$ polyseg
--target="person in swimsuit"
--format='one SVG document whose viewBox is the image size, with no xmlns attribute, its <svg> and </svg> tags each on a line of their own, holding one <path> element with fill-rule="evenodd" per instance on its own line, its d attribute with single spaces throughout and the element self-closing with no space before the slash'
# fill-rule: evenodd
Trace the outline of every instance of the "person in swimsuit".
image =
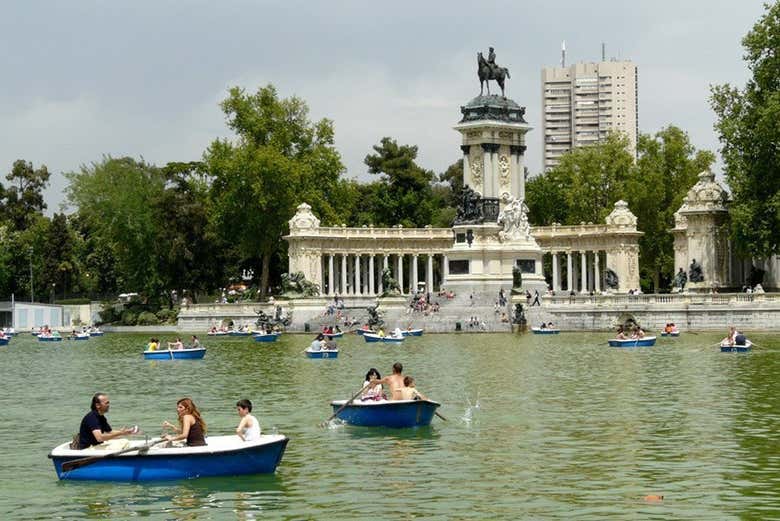
<svg viewBox="0 0 780 521">
<path fill-rule="evenodd" d="M 186 440 L 187 446 L 206 446 L 205 433 L 207 429 L 206 425 L 193 401 L 189 398 L 183 398 L 177 401 L 178 426 L 172 424 L 167 421 L 163 422 L 163 429 L 173 429 L 177 434 L 167 434 L 162 438 L 170 442 L 181 440 Z"/>
</svg>

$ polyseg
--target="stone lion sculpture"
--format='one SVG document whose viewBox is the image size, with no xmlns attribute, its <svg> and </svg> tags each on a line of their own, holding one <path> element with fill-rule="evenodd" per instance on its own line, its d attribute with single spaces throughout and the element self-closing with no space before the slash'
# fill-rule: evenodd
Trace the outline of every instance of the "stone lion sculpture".
<svg viewBox="0 0 780 521">
<path fill-rule="evenodd" d="M 397 281 L 391 276 L 391 272 L 389 268 L 384 268 L 382 271 L 382 280 L 383 294 L 388 295 L 397 295 L 401 293 L 399 285 Z"/>
<path fill-rule="evenodd" d="M 319 287 L 318 285 L 307 280 L 302 272 L 296 272 L 291 274 L 286 273 L 282 275 L 282 294 L 289 296 L 302 296 L 307 297 L 319 295 Z"/>
</svg>

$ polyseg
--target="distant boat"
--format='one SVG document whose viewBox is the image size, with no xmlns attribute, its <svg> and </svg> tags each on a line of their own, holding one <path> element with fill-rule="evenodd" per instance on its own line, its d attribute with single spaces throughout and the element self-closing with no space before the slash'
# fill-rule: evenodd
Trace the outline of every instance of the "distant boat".
<svg viewBox="0 0 780 521">
<path fill-rule="evenodd" d="M 250 336 L 254 334 L 254 332 L 252 331 L 241 331 L 233 330 L 228 332 L 229 337 L 230 336 Z"/>
<path fill-rule="evenodd" d="M 12 337 L 16 335 L 17 333 L 14 328 L 5 328 L 2 330 L 6 337 Z"/>
<path fill-rule="evenodd" d="M 667 332 L 663 331 L 660 333 L 662 337 L 668 337 L 666 336 L 674 337 L 678 337 L 680 336 L 680 332 L 679 331 Z"/>
<path fill-rule="evenodd" d="M 531 327 L 533 334 L 540 334 L 544 335 L 559 334 L 561 330 L 557 329 L 547 328 Z"/>
<path fill-rule="evenodd" d="M 368 329 L 361 329 L 363 328 L 355 330 L 356 334 L 357 334 L 361 336 L 365 334 L 366 333 L 373 334 L 377 333 L 375 331 Z"/>
<path fill-rule="evenodd" d="M 340 410 L 348 400 L 331 401 L 334 412 L 338 411 L 337 417 L 348 424 L 360 426 L 401 428 L 425 426 L 430 424 L 435 413 L 440 404 L 429 400 L 363 401 L 356 400 Z"/>
<path fill-rule="evenodd" d="M 53 333 L 55 334 L 46 334 L 48 335 L 41 334 L 37 335 L 37 337 L 39 342 L 58 342 L 62 341 L 62 336 L 57 332 Z"/>
<path fill-rule="evenodd" d="M 416 329 L 411 329 L 403 330 L 401 334 L 405 337 L 412 336 L 422 336 L 424 331 L 421 327 Z"/>
<path fill-rule="evenodd" d="M 227 331 L 223 331 L 220 330 L 216 331 L 211 331 L 207 332 L 207 335 L 210 336 L 225 336 L 229 335 L 229 332 Z"/>
<path fill-rule="evenodd" d="M 256 342 L 265 342 L 263 343 L 271 342 L 275 342 L 282 333 L 271 332 L 273 333 L 262 333 L 254 334 L 253 337 Z"/>
<path fill-rule="evenodd" d="M 91 333 L 85 332 L 81 333 L 77 333 L 74 335 L 69 335 L 67 338 L 70 340 L 89 340 L 91 335 Z"/>
<path fill-rule="evenodd" d="M 622 347 L 626 348 L 639 347 L 643 347 L 654 346 L 656 341 L 656 336 L 646 336 L 646 337 L 634 339 L 610 339 L 608 342 L 610 346 L 615 347 Z"/>
<path fill-rule="evenodd" d="M 335 332 L 329 333 L 323 332 L 322 334 L 327 337 L 332 338 L 339 338 L 343 337 L 344 333 L 343 331 L 338 331 L 340 332 Z"/>
<path fill-rule="evenodd" d="M 90 336 L 96 336 L 94 337 L 104 336 L 104 332 L 103 331 L 99 329 L 94 329 L 96 330 L 90 330 L 89 333 Z"/>
<path fill-rule="evenodd" d="M 143 450 L 133 450 L 120 454 L 91 449 L 75 450 L 69 448 L 69 443 L 63 443 L 52 450 L 48 457 L 52 459 L 58 478 L 62 480 L 84 480 L 122 482 L 144 481 L 180 480 L 202 477 L 231 476 L 274 473 L 279 464 L 289 439 L 282 435 L 261 435 L 258 441 L 246 442 L 234 435 L 206 437 L 207 446 L 168 447 L 156 445 L 144 450 L 144 441 L 131 441 L 129 448 L 137 447 Z M 95 462 L 65 471 L 62 464 L 90 457 L 99 457 Z"/>
<path fill-rule="evenodd" d="M 745 345 L 735 345 L 737 344 L 731 345 L 726 342 L 721 342 L 720 347 L 721 352 L 747 352 L 751 351 L 752 347 L 752 342 L 747 339 Z"/>
<path fill-rule="evenodd" d="M 315 359 L 332 358 L 337 358 L 339 353 L 338 349 L 317 350 L 317 351 L 307 348 L 305 351 L 306 357 Z"/>
<path fill-rule="evenodd" d="M 11 337 L 2 337 L 4 338 L 0 338 L 0 346 L 4 346 L 9 344 L 10 338 Z"/>
<path fill-rule="evenodd" d="M 371 343 L 375 342 L 392 343 L 400 343 L 404 341 L 405 337 L 401 336 L 402 337 L 381 336 L 377 334 L 368 333 L 364 333 L 362 336 L 366 342 Z"/>
<path fill-rule="evenodd" d="M 201 359 L 205 356 L 206 348 L 202 347 L 198 348 L 189 348 L 177 350 L 147 350 L 143 352 L 144 359 L 151 360 L 162 360 L 185 359 Z"/>
</svg>

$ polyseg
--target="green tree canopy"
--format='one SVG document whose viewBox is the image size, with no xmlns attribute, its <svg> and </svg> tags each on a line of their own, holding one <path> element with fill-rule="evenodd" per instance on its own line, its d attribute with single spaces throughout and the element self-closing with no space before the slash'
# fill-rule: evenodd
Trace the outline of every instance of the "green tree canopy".
<svg viewBox="0 0 780 521">
<path fill-rule="evenodd" d="M 34 219 L 36 214 L 40 215 L 46 208 L 43 196 L 43 190 L 47 187 L 50 175 L 45 165 L 35 169 L 31 163 L 23 160 L 18 160 L 14 162 L 11 172 L 5 176 L 10 183 L 9 188 L 4 188 L 0 183 L 0 220 L 3 216 L 11 222 L 16 230 L 26 229 Z"/>
<path fill-rule="evenodd" d="M 721 151 L 725 166 L 726 177 L 733 196 L 730 212 L 732 223 L 732 235 L 737 251 L 747 255 L 767 257 L 780 252 L 780 51 L 780 1 L 766 5 L 766 12 L 742 40 L 746 60 L 753 75 L 742 90 L 727 84 L 712 87 L 711 104 L 717 116 L 716 128 L 722 147 Z"/>
<path fill-rule="evenodd" d="M 269 84 L 252 95 L 237 87 L 232 88 L 221 106 L 227 117 L 227 124 L 237 135 L 237 141 L 215 140 L 203 156 L 206 169 L 213 178 L 211 193 L 212 221 L 219 233 L 233 241 L 242 259 L 261 259 L 261 294 L 265 295 L 269 281 L 271 261 L 275 254 L 287 246 L 279 239 L 287 229 L 287 223 L 301 202 L 308 202 L 323 221 L 332 221 L 341 218 L 330 202 L 345 188 L 339 182 L 339 177 L 344 170 L 340 157 L 334 146 L 333 126 L 331 120 L 309 121 L 307 103 L 296 97 L 280 99 L 275 88 Z"/>
</svg>

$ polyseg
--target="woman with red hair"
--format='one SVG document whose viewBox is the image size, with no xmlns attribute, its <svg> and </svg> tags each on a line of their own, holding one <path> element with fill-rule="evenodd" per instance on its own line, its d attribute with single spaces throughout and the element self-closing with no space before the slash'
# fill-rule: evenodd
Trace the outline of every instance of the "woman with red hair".
<svg viewBox="0 0 780 521">
<path fill-rule="evenodd" d="M 205 434 L 207 427 L 198 410 L 191 398 L 183 398 L 177 401 L 178 426 L 172 424 L 167 421 L 163 421 L 163 429 L 173 429 L 178 434 L 169 434 L 162 437 L 169 442 L 180 440 L 186 440 L 187 446 L 202 446 L 206 445 Z"/>
</svg>

